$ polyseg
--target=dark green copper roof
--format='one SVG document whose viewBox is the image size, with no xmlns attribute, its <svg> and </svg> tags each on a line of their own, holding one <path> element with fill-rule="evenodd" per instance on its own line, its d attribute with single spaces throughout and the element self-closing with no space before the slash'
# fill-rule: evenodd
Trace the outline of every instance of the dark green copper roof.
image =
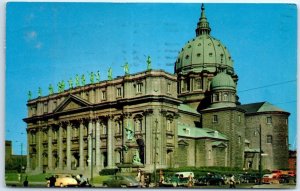
<svg viewBox="0 0 300 191">
<path fill-rule="evenodd" d="M 287 112 L 276 106 L 271 104 L 272 103 L 266 102 L 257 102 L 259 103 L 244 104 L 237 107 L 244 109 L 246 112 L 246 114 L 254 113 L 265 112 Z"/>
</svg>

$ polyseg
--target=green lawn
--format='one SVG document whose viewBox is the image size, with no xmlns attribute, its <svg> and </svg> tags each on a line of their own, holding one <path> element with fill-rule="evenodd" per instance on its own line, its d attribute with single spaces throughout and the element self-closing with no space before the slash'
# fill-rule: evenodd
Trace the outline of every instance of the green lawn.
<svg viewBox="0 0 300 191">
<path fill-rule="evenodd" d="M 53 174 L 47 173 L 43 174 L 31 175 L 27 175 L 28 177 L 28 181 L 31 182 L 46 182 L 45 178 L 48 177 L 49 177 Z M 92 183 L 98 184 L 102 184 L 103 181 L 108 179 L 112 176 L 109 175 L 99 176 L 100 175 L 93 177 L 93 181 Z M 6 173 L 5 176 L 5 180 L 8 181 L 18 181 L 18 173 Z M 23 172 L 23 182 L 25 179 L 26 173 L 25 175 Z"/>
</svg>

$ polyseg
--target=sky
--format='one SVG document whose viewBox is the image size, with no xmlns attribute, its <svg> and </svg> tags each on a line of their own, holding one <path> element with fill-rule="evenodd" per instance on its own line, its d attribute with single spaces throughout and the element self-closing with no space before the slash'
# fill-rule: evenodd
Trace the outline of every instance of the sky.
<svg viewBox="0 0 300 191">
<path fill-rule="evenodd" d="M 162 4 L 154 3 L 20 3 L 9 2 L 6 8 L 6 63 L 5 92 L 5 140 L 12 140 L 14 154 L 21 154 L 21 145 L 23 145 L 23 154 L 27 153 L 26 132 L 26 123 L 22 121 L 27 115 L 27 107 L 28 91 L 32 92 L 34 99 L 38 94 L 38 87 L 42 88 L 42 95 L 47 95 L 49 83 L 53 85 L 57 92 L 57 83 L 63 80 L 67 82 L 70 78 L 75 78 L 76 74 L 85 75 L 88 81 L 89 73 L 100 71 L 101 80 L 106 80 L 109 67 L 113 68 L 113 77 L 125 75 L 122 66 L 128 61 L 131 74 L 146 70 L 147 66 L 146 62 L 147 56 L 151 56 L 153 69 L 161 69 L 174 74 L 174 64 L 181 48 L 190 40 L 195 37 L 195 29 L 200 16 L 200 10 L 201 4 L 167 3 Z M 296 5 L 292 4 L 215 4 L 205 3 L 206 16 L 212 30 L 211 35 L 222 42 L 228 49 L 234 61 L 234 68 L 239 77 L 237 92 L 242 104 L 267 101 L 290 113 L 289 122 L 289 141 L 292 150 L 296 148 L 296 117 L 297 83 L 296 79 L 297 69 L 297 14 Z"/>
</svg>

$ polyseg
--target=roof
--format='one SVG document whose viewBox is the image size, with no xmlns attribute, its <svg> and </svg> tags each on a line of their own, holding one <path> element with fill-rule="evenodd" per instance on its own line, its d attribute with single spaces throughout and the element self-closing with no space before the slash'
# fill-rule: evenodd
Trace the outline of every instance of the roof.
<svg viewBox="0 0 300 191">
<path fill-rule="evenodd" d="M 191 113 L 198 114 L 199 116 L 200 112 L 199 114 L 196 109 L 193 108 L 186 104 L 180 104 L 178 108 L 179 110 Z"/>
<path fill-rule="evenodd" d="M 212 80 L 211 83 L 211 89 L 214 90 L 220 88 L 227 88 L 235 90 L 236 85 L 235 84 L 233 80 L 230 75 L 227 74 L 223 72 L 218 73 Z"/>
<path fill-rule="evenodd" d="M 257 102 L 259 103 L 244 104 L 237 107 L 244 109 L 246 112 L 246 114 L 262 112 L 271 112 L 275 111 L 280 112 L 287 112 L 281 109 L 276 106 L 273 105 L 268 102 Z"/>
<path fill-rule="evenodd" d="M 198 127 L 185 125 L 181 124 L 178 124 L 177 129 L 178 127 L 178 136 L 182 136 L 194 138 L 210 138 L 224 140 L 228 140 L 228 138 L 223 134 L 217 131 L 210 129 L 206 128 L 202 128 Z"/>
</svg>

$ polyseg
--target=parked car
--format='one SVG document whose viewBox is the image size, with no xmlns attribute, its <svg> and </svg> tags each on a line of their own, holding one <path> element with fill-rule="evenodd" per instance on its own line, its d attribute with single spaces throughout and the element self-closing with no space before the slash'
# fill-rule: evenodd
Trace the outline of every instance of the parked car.
<svg viewBox="0 0 300 191">
<path fill-rule="evenodd" d="M 78 183 L 76 179 L 70 174 L 56 174 L 55 177 L 56 179 L 55 183 L 55 187 L 77 187 L 78 185 Z M 47 180 L 47 187 L 49 187 L 50 182 L 51 181 Z"/>
<path fill-rule="evenodd" d="M 259 175 L 255 174 L 245 174 L 240 177 L 241 181 L 241 183 L 255 183 L 259 182 Z"/>
<path fill-rule="evenodd" d="M 271 184 L 273 181 L 273 174 L 267 174 L 263 175 L 262 179 L 262 183 L 267 184 Z"/>
<path fill-rule="evenodd" d="M 188 184 L 188 177 L 183 177 L 176 175 L 174 175 L 171 177 L 164 178 L 166 179 L 163 181 L 161 186 L 166 187 L 174 187 L 187 186 Z"/>
<path fill-rule="evenodd" d="M 134 178 L 135 177 L 129 176 L 116 175 L 111 178 L 105 181 L 103 181 L 103 186 L 106 187 L 117 188 L 122 187 L 120 188 L 129 187 L 137 187 L 139 186 L 139 182 Z"/>
<path fill-rule="evenodd" d="M 279 183 L 289 183 L 292 177 L 290 175 L 286 174 L 282 174 L 277 177 L 277 178 L 279 181 Z"/>
<path fill-rule="evenodd" d="M 195 184 L 202 185 L 223 185 L 225 184 L 225 180 L 224 179 L 221 175 L 209 174 L 205 176 L 202 176 L 196 179 Z"/>
</svg>

